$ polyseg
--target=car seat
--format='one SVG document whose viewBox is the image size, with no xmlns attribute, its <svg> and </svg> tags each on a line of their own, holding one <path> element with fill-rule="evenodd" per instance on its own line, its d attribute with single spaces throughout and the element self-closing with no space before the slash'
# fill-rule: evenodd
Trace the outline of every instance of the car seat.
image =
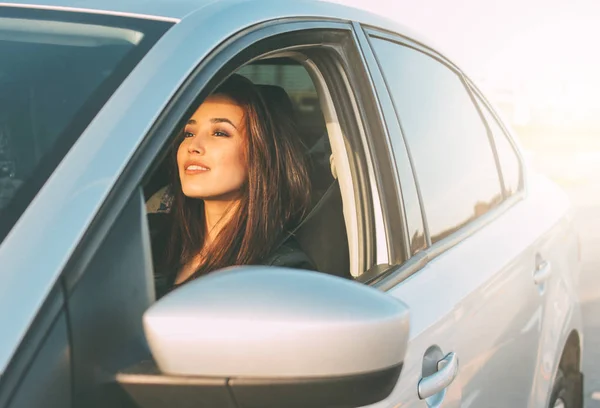
<svg viewBox="0 0 600 408">
<path fill-rule="evenodd" d="M 334 165 L 328 136 L 324 128 L 322 135 L 315 143 L 307 147 L 306 153 L 309 164 L 312 189 L 312 208 L 294 233 L 296 239 L 304 251 L 311 259 L 319 271 L 338 276 L 350 278 L 348 241 L 344 217 L 342 199 L 338 181 L 334 175 Z M 287 93 L 282 87 L 271 85 L 257 85 L 270 109 L 283 109 L 291 119 L 295 120 L 293 104 Z"/>
</svg>

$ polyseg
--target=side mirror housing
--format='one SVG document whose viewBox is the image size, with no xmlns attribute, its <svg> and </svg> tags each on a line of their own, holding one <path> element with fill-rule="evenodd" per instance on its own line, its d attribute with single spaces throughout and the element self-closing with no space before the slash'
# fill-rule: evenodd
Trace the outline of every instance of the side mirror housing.
<svg viewBox="0 0 600 408">
<path fill-rule="evenodd" d="M 261 266 L 231 267 L 191 282 L 171 293 L 151 307 L 144 316 L 144 328 L 156 365 L 143 365 L 121 374 L 119 381 L 140 406 L 259 407 L 353 407 L 371 404 L 382 400 L 390 394 L 400 375 L 409 333 L 409 315 L 407 307 L 399 301 L 377 290 L 359 283 L 316 272 Z M 170 394 L 164 405 L 156 405 L 155 389 L 149 390 L 152 384 Z"/>
</svg>

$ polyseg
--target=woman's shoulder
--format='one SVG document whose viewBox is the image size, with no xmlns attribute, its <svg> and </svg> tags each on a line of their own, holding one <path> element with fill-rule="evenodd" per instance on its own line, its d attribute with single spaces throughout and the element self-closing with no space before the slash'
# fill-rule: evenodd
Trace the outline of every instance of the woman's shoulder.
<svg viewBox="0 0 600 408">
<path fill-rule="evenodd" d="M 265 260 L 262 264 L 272 266 L 287 267 L 292 268 L 312 270 L 316 269 L 313 262 L 303 250 L 294 237 L 289 237 L 286 241 L 274 250 Z"/>
</svg>

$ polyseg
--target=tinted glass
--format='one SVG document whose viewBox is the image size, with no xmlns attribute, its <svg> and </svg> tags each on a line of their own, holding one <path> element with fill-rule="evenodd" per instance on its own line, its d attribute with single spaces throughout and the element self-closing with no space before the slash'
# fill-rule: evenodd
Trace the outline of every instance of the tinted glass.
<svg viewBox="0 0 600 408">
<path fill-rule="evenodd" d="M 514 148 L 503 129 L 484 103 L 478 98 L 479 104 L 493 136 L 502 172 L 506 192 L 509 197 L 520 189 L 521 179 L 521 169 L 519 160 Z"/>
<path fill-rule="evenodd" d="M 168 27 L 167 23 L 119 17 L 55 11 L 0 7 L 0 117 L 0 240 L 4 237 L 67 151 L 105 102 L 151 46 Z"/>
<path fill-rule="evenodd" d="M 484 214 L 501 201 L 502 197 L 498 173 L 486 129 L 476 108 L 460 77 L 453 71 L 433 58 L 419 51 L 389 41 L 373 38 L 372 43 L 389 87 L 406 139 L 416 173 L 416 177 L 422 196 L 424 209 L 432 242 L 436 242 L 454 232 L 470 221 Z"/>
</svg>

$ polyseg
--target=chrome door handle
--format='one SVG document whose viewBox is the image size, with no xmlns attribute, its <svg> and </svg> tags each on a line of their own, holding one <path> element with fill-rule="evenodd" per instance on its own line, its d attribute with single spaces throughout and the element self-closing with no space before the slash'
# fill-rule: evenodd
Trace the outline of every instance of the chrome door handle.
<svg viewBox="0 0 600 408">
<path fill-rule="evenodd" d="M 536 270 L 533 275 L 534 282 L 537 286 L 538 285 L 542 283 L 548 279 L 551 275 L 552 271 L 551 263 L 547 261 L 543 261 L 538 265 Z"/>
<path fill-rule="evenodd" d="M 419 381 L 418 388 L 418 394 L 420 399 L 426 399 L 440 392 L 449 386 L 457 376 L 458 372 L 458 358 L 454 352 L 447 354 L 442 360 L 438 361 L 438 371 L 431 375 L 423 378 Z"/>
</svg>

